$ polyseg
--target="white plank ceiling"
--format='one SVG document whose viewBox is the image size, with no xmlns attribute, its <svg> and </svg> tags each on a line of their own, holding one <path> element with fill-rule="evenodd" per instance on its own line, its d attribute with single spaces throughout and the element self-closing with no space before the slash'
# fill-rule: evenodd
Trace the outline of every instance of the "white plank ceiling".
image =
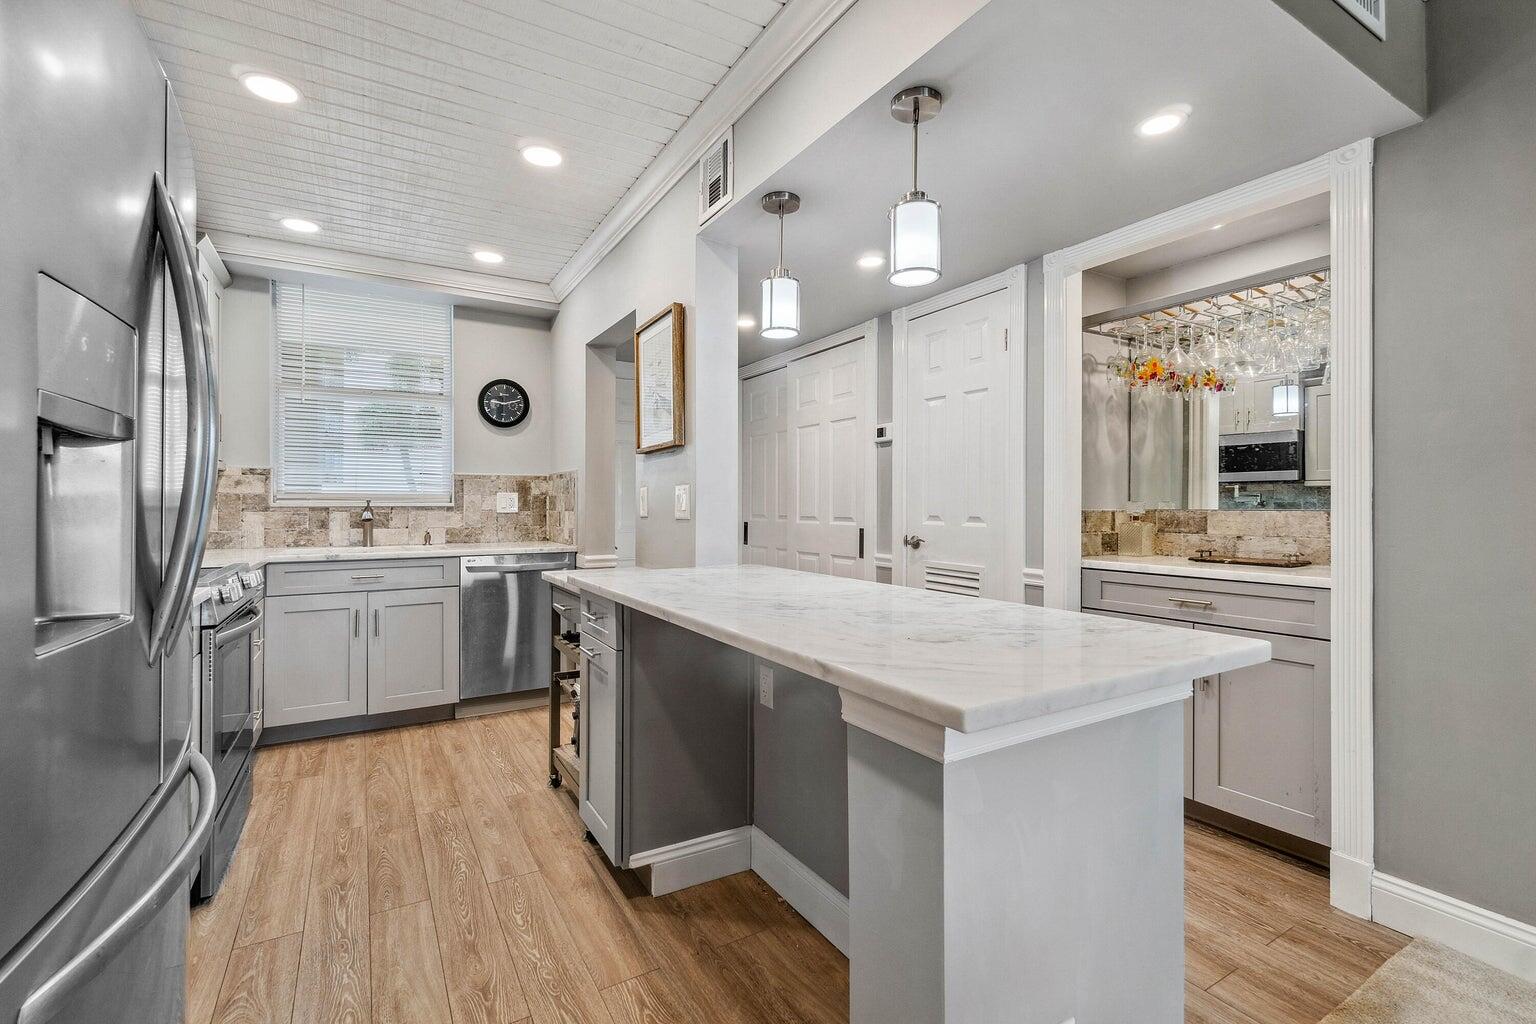
<svg viewBox="0 0 1536 1024">
<path fill-rule="evenodd" d="M 331 249 L 548 283 L 783 5 L 777 0 L 132 0 L 174 86 L 197 158 L 200 229 L 309 243 Z M 291 107 L 268 103 L 249 94 L 236 79 L 242 70 L 267 71 L 296 85 L 303 97 Z M 519 156 L 523 140 L 553 144 L 566 158 L 558 169 L 533 168 Z M 295 236 L 278 225 L 283 217 L 303 217 L 323 226 L 319 235 Z M 471 259 L 478 248 L 503 253 L 506 262 L 490 267 Z"/>
</svg>

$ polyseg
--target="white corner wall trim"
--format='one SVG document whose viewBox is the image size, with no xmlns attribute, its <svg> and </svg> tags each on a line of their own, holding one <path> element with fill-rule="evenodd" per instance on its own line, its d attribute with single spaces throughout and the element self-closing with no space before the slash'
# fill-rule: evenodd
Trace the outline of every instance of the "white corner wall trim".
<svg viewBox="0 0 1536 1024">
<path fill-rule="evenodd" d="M 707 96 L 551 282 L 556 300 L 563 300 L 693 166 L 709 148 L 853 4 L 855 0 L 796 0 L 785 5 Z"/>
<path fill-rule="evenodd" d="M 650 895 L 659 896 L 752 868 L 752 825 L 737 828 L 632 855 L 627 866 L 632 869 L 650 867 Z"/>
<path fill-rule="evenodd" d="M 1320 194 L 1330 195 L 1335 415 L 1331 439 L 1333 586 L 1331 617 L 1331 697 L 1332 853 L 1347 869 L 1331 875 L 1331 900 L 1336 907 L 1363 916 L 1371 908 L 1370 870 L 1374 864 L 1373 585 L 1373 489 L 1372 140 L 1367 139 L 1044 257 L 1044 602 L 1049 607 L 1077 610 L 1080 601 L 1081 429 L 1081 274 L 1097 265 L 1195 233 L 1213 224 Z"/>
<path fill-rule="evenodd" d="M 206 236 L 228 266 L 237 271 L 248 270 L 263 274 L 284 273 L 338 277 L 376 284 L 435 292 L 471 304 L 548 317 L 559 309 L 551 286 L 541 283 L 365 255 L 284 241 L 216 231 Z"/>
<path fill-rule="evenodd" d="M 1372 881 L 1372 904 L 1376 921 L 1399 931 L 1438 942 L 1531 982 L 1536 982 L 1536 926 L 1506 917 L 1394 876 L 1376 873 Z"/>
<path fill-rule="evenodd" d="M 1026 586 L 1045 587 L 1045 574 L 1043 569 L 1026 567 L 1022 571 L 1023 582 Z"/>
<path fill-rule="evenodd" d="M 849 899 L 758 828 L 751 828 L 751 869 L 773 889 L 845 956 L 849 951 Z"/>
</svg>

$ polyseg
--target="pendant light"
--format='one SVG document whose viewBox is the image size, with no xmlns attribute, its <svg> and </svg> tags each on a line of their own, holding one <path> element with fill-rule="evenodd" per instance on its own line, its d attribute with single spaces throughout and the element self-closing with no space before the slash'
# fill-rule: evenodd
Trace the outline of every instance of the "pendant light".
<svg viewBox="0 0 1536 1024">
<path fill-rule="evenodd" d="M 940 206 L 918 188 L 918 126 L 936 116 L 942 106 L 942 95 L 930 86 L 917 86 L 900 91 L 892 100 L 891 113 L 896 120 L 912 126 L 912 189 L 890 209 L 890 252 L 888 281 L 900 287 L 917 287 L 933 283 L 941 277 L 940 248 Z"/>
<path fill-rule="evenodd" d="M 773 340 L 785 340 L 797 337 L 800 330 L 800 282 L 784 267 L 784 217 L 797 211 L 801 205 L 799 196 L 789 191 L 774 191 L 764 195 L 760 201 L 765 211 L 778 217 L 779 237 L 778 263 L 762 282 L 761 337 Z"/>
</svg>

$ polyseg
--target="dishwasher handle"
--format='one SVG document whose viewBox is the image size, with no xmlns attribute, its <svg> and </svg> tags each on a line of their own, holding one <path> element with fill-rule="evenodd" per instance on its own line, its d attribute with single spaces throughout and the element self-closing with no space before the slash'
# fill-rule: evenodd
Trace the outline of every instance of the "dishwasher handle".
<svg viewBox="0 0 1536 1024">
<path fill-rule="evenodd" d="M 524 572 L 558 570 L 566 570 L 570 568 L 566 562 L 549 562 L 545 563 L 499 564 L 467 564 L 463 567 L 465 572 L 475 574 L 510 574 Z"/>
</svg>

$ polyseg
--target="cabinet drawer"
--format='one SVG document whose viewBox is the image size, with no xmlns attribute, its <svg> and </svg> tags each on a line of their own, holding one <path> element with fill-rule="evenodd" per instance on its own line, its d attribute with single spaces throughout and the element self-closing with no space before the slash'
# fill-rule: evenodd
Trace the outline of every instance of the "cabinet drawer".
<svg viewBox="0 0 1536 1024">
<path fill-rule="evenodd" d="M 614 650 L 622 650 L 622 638 L 617 605 L 608 599 L 584 593 L 581 600 L 581 614 L 579 629 L 584 638 L 593 637 Z"/>
<path fill-rule="evenodd" d="M 551 585 L 552 610 L 556 619 L 554 631 L 558 633 L 576 629 L 580 618 L 581 602 L 577 595 L 563 588 Z"/>
<path fill-rule="evenodd" d="M 302 594 L 337 593 L 458 586 L 458 560 L 454 558 L 409 559 L 275 564 L 267 568 L 267 594 L 278 596 Z"/>
<path fill-rule="evenodd" d="M 1082 606 L 1085 611 L 1111 611 L 1320 639 L 1329 639 L 1330 592 L 1323 589 L 1230 581 L 1182 578 L 1164 575 L 1085 569 L 1082 575 Z"/>
</svg>

